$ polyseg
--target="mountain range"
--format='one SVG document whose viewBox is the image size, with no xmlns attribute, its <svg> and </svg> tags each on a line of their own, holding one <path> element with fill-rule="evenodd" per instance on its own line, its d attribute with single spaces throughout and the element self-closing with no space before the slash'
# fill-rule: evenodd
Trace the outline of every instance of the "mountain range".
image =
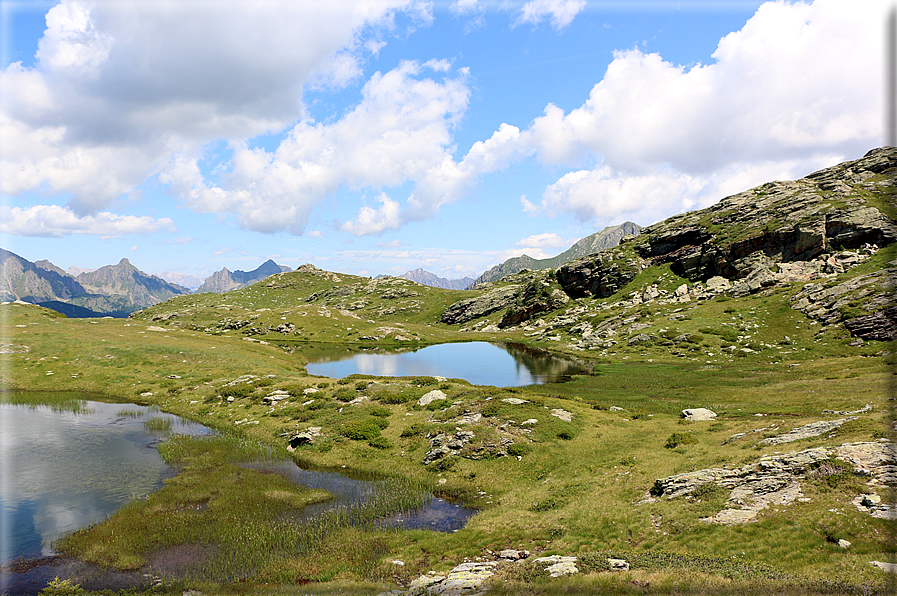
<svg viewBox="0 0 897 596">
<path fill-rule="evenodd" d="M 475 279 L 471 277 L 467 277 L 455 279 L 442 278 L 431 272 L 420 268 L 407 272 L 398 277 L 410 280 L 420 284 L 439 288 L 461 290 L 466 289 Z M 382 275 L 378 277 L 387 277 Z"/>
<path fill-rule="evenodd" d="M 136 310 L 167 300 L 171 297 L 190 293 L 189 289 L 166 281 L 156 276 L 146 274 L 135 267 L 125 258 L 115 265 L 109 265 L 73 276 L 47 260 L 38 261 L 33 263 L 9 251 L 0 249 L 0 299 L 5 301 L 20 300 L 46 306 L 69 316 L 126 316 Z"/>
</svg>

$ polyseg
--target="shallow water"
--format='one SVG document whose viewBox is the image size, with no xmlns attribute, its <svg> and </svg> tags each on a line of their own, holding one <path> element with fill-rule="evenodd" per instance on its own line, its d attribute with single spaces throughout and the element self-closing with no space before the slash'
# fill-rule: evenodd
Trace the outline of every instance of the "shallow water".
<svg viewBox="0 0 897 596">
<path fill-rule="evenodd" d="M 53 560 L 52 542 L 67 533 L 102 521 L 126 503 L 158 490 L 176 471 L 164 463 L 155 447 L 169 434 L 209 435 L 216 431 L 169 414 L 133 404 L 114 404 L 80 400 L 75 408 L 0 404 L 0 561 L 0 594 L 35 594 L 56 576 L 77 578 L 86 589 L 141 587 L 148 580 L 140 573 L 122 573 L 66 559 Z M 304 470 L 287 460 L 247 465 L 281 474 L 300 485 L 328 490 L 335 498 L 305 507 L 300 518 L 309 519 L 334 508 L 361 505 L 379 489 L 376 481 L 350 478 L 337 472 Z M 416 511 L 398 513 L 383 519 L 383 526 L 451 531 L 459 529 L 475 511 L 432 498 Z M 6 563 L 48 557 L 40 566 L 7 568 Z M 163 422 L 154 426 L 169 429 L 164 432 L 148 431 L 144 423 L 160 418 Z"/>
<path fill-rule="evenodd" d="M 43 406 L 0 404 L 0 446 L 4 455 L 0 468 L 0 563 L 23 557 L 40 557 L 54 554 L 50 543 L 66 533 L 101 521 L 130 500 L 143 497 L 160 488 L 164 479 L 173 476 L 173 470 L 163 462 L 155 447 L 164 434 L 146 430 L 144 423 L 155 418 L 166 420 L 171 433 L 197 435 L 212 433 L 210 429 L 174 416 L 131 404 L 115 404 L 87 401 L 82 409 L 68 410 Z"/>
<path fill-rule="evenodd" d="M 438 376 L 464 379 L 474 384 L 507 387 L 562 382 L 570 379 L 572 375 L 590 374 L 589 368 L 584 363 L 549 352 L 511 343 L 465 342 L 433 345 L 411 351 L 388 353 L 380 351 L 362 351 L 358 346 L 338 345 L 297 345 L 295 349 L 310 359 L 306 369 L 309 374 L 335 378 L 343 378 L 352 374 L 367 374 L 379 376 Z"/>
</svg>

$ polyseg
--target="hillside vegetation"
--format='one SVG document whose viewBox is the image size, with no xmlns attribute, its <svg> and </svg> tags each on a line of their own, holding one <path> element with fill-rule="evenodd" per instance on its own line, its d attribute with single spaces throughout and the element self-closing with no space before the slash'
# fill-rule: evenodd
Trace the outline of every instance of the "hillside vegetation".
<svg viewBox="0 0 897 596">
<path fill-rule="evenodd" d="M 494 562 L 502 549 L 577 556 L 580 574 L 554 579 L 530 561 L 502 564 L 491 580 L 495 593 L 888 593 L 890 576 L 870 562 L 893 560 L 895 511 L 889 488 L 897 462 L 892 435 L 893 343 L 897 338 L 893 297 L 897 251 L 897 150 L 888 147 L 798 181 L 771 183 L 722 200 L 715 206 L 658 223 L 614 248 L 582 257 L 556 269 L 519 272 L 469 291 L 438 289 L 398 278 L 371 279 L 323 271 L 308 264 L 230 293 L 179 296 L 133 314 L 131 319 L 69 319 L 35 305 L 2 304 L 4 384 L 12 389 L 68 389 L 149 404 L 221 429 L 227 437 L 259 442 L 303 464 L 400 478 L 409 492 L 421 487 L 480 510 L 463 529 L 453 533 L 381 530 L 373 526 L 332 525 L 293 553 L 263 532 L 244 546 L 217 545 L 221 552 L 271 552 L 270 558 L 237 568 L 214 558 L 188 578 L 170 579 L 170 590 L 222 591 L 300 589 L 370 593 L 402 587 L 429 571 L 446 572 L 464 561 Z M 574 356 L 590 364 L 591 373 L 565 383 L 509 388 L 478 386 L 454 378 L 357 376 L 341 380 L 309 376 L 304 369 L 315 341 L 348 346 L 354 350 L 405 350 L 443 341 L 515 341 Z M 151 572 L 154 553 L 175 539 L 160 525 L 166 514 L 140 503 L 62 542 L 61 548 L 88 561 Z M 187 503 L 190 486 L 171 484 L 168 498 Z M 703 407 L 716 415 L 707 421 L 685 418 L 682 412 Z M 609 571 L 607 558 L 626 559 L 629 571 Z M 125 527 L 159 540 L 127 541 Z"/>
</svg>

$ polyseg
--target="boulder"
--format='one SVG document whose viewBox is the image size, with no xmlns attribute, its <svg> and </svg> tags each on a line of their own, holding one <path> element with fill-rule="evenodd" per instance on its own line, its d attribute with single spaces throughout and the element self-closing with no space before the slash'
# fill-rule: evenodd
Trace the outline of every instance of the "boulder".
<svg viewBox="0 0 897 596">
<path fill-rule="evenodd" d="M 576 567 L 577 557 L 571 556 L 552 555 L 545 557 L 539 557 L 534 560 L 535 563 L 544 565 L 544 569 L 552 577 L 557 577 L 579 573 L 579 569 Z"/>
<path fill-rule="evenodd" d="M 702 421 L 713 420 L 718 415 L 707 408 L 694 408 L 692 409 L 686 409 L 682 411 L 682 415 L 686 420 L 697 421 Z"/>
<path fill-rule="evenodd" d="M 437 389 L 438 390 L 433 390 L 427 393 L 420 398 L 417 403 L 421 406 L 426 406 L 434 401 L 439 400 L 443 400 L 447 397 L 445 393 Z"/>
<path fill-rule="evenodd" d="M 629 571 L 630 567 L 629 563 L 623 559 L 609 558 L 607 560 L 608 566 L 611 571 Z"/>
</svg>

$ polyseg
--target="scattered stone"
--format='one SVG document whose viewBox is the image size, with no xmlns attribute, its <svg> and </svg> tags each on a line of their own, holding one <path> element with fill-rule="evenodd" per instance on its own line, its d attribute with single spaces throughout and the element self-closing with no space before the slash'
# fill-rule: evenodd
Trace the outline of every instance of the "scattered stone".
<svg viewBox="0 0 897 596">
<path fill-rule="evenodd" d="M 572 418 L 573 414 L 565 410 L 559 408 L 551 409 L 551 415 L 556 417 L 566 422 L 572 422 Z"/>
<path fill-rule="evenodd" d="M 839 539 L 838 542 L 838 546 L 843 549 L 847 549 L 851 547 L 852 543 L 851 542 L 844 539 Z"/>
<path fill-rule="evenodd" d="M 686 409 L 682 411 L 682 415 L 686 420 L 695 421 L 702 421 L 713 420 L 718 415 L 707 408 L 695 408 L 693 409 Z"/>
<path fill-rule="evenodd" d="M 521 422 L 521 426 L 527 426 L 532 425 L 538 423 L 538 419 L 532 418 Z"/>
<path fill-rule="evenodd" d="M 437 389 L 438 390 L 433 390 L 427 393 L 419 399 L 417 403 L 421 406 L 425 406 L 437 400 L 443 400 L 447 397 L 445 393 Z"/>
<path fill-rule="evenodd" d="M 872 411 L 872 404 L 868 404 L 860 409 L 852 411 L 845 411 L 825 410 L 822 412 L 823 414 L 844 415 L 850 415 L 866 413 Z"/>
<path fill-rule="evenodd" d="M 303 394 L 307 395 L 309 394 L 313 394 L 319 392 L 319 389 L 314 387 L 308 387 L 303 390 Z"/>
<path fill-rule="evenodd" d="M 621 411 L 625 411 L 625 409 L 621 407 L 617 406 L 610 406 L 609 411 L 616 412 Z"/>
<path fill-rule="evenodd" d="M 607 561 L 610 571 L 629 571 L 630 567 L 629 563 L 625 560 L 613 558 L 608 558 Z"/>
<path fill-rule="evenodd" d="M 761 440 L 759 444 L 768 445 L 777 445 L 822 435 L 836 429 L 847 422 L 857 419 L 857 417 L 851 417 L 833 421 L 822 421 L 805 425 L 791 430 L 787 433 Z"/>
<path fill-rule="evenodd" d="M 314 444 L 314 438 L 323 436 L 321 432 L 322 428 L 320 427 L 310 427 L 303 431 L 292 435 L 289 439 L 289 446 L 286 448 L 290 451 L 294 451 L 297 446 Z M 280 436 L 286 436 L 290 433 L 286 433 Z"/>
<path fill-rule="evenodd" d="M 499 558 L 511 560 L 517 560 L 523 558 L 521 551 L 514 549 L 503 549 L 498 554 Z"/>
<path fill-rule="evenodd" d="M 552 577 L 557 577 L 579 573 L 579 569 L 576 567 L 577 557 L 571 556 L 552 555 L 547 557 L 541 557 L 534 560 L 535 563 L 550 563 L 544 569 Z"/>
<path fill-rule="evenodd" d="M 167 329 L 162 327 L 156 326 L 148 326 L 147 328 L 146 326 L 146 331 L 163 332 L 165 332 L 169 330 Z"/>
<path fill-rule="evenodd" d="M 514 405 L 521 405 L 529 402 L 526 400 L 510 397 L 512 398 L 505 398 L 501 399 L 502 402 Z"/>
<path fill-rule="evenodd" d="M 876 561 L 873 561 L 869 563 L 875 567 L 877 567 L 883 571 L 888 573 L 897 574 L 897 564 L 893 563 Z"/>
<path fill-rule="evenodd" d="M 153 395 L 153 392 L 144 392 L 139 395 L 142 397 L 148 397 Z"/>
<path fill-rule="evenodd" d="M 167 379 L 179 379 L 183 378 L 179 375 L 173 374 L 166 376 Z"/>
</svg>

